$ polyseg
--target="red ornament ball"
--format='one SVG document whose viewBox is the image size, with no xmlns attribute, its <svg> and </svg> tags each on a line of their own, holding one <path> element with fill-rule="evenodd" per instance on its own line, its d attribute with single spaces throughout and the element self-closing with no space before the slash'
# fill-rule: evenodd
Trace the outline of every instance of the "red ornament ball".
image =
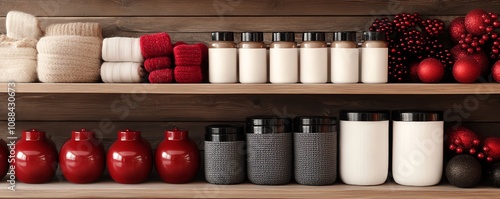
<svg viewBox="0 0 500 199">
<path fill-rule="evenodd" d="M 418 75 L 418 69 L 419 63 L 417 62 L 415 62 L 410 64 L 410 81 L 416 83 L 421 82 Z"/>
<path fill-rule="evenodd" d="M 449 149 L 456 152 L 458 154 L 465 153 L 470 154 L 474 154 L 476 153 L 479 146 L 480 142 L 479 136 L 474 132 L 464 127 L 460 127 L 447 132 L 447 136 L 446 143 Z"/>
<path fill-rule="evenodd" d="M 500 83 L 500 61 L 497 61 L 493 66 L 492 70 L 492 74 L 493 78 L 495 81 Z"/>
<path fill-rule="evenodd" d="M 482 75 L 486 75 L 488 73 L 489 69 L 489 60 L 487 55 L 484 51 L 476 52 L 469 54 L 466 50 L 462 49 L 461 49 L 459 45 L 455 45 L 450 51 L 455 61 L 459 59 L 466 58 L 471 58 L 475 60 L 478 64 L 478 65 L 481 69 L 481 73 Z"/>
<path fill-rule="evenodd" d="M 500 137 L 498 138 L 488 138 L 483 141 L 483 152 L 485 155 L 486 160 L 489 162 L 495 162 L 499 160 L 500 160 Z"/>
<path fill-rule="evenodd" d="M 465 27 L 468 32 L 473 35 L 478 36 L 482 35 L 482 34 L 486 33 L 486 26 L 487 26 L 484 22 L 483 16 L 487 16 L 487 14 L 484 10 L 480 9 L 474 9 L 467 14 L 465 18 Z"/>
<path fill-rule="evenodd" d="M 480 75 L 481 73 L 481 68 L 482 67 L 478 66 L 478 62 L 473 59 L 468 57 L 463 57 L 465 58 L 459 59 L 457 60 L 453 66 L 452 71 L 453 76 L 455 80 L 461 83 L 472 83 L 476 81 Z"/>
<path fill-rule="evenodd" d="M 417 69 L 417 73 L 420 80 L 425 83 L 435 83 L 441 81 L 444 75 L 445 70 L 444 66 L 438 59 L 432 58 L 427 58 L 420 62 Z"/>
<path fill-rule="evenodd" d="M 456 44 L 461 39 L 461 35 L 464 34 L 464 35 L 467 34 L 467 31 L 465 27 L 465 17 L 458 17 L 452 21 L 449 27 L 449 29 L 450 35 L 452 39 Z"/>
</svg>

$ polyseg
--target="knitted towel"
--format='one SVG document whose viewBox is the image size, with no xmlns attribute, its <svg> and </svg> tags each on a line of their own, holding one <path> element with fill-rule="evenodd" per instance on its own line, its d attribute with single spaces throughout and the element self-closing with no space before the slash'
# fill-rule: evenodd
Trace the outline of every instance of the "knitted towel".
<svg viewBox="0 0 500 199">
<path fill-rule="evenodd" d="M 97 37 L 102 39 L 102 31 L 101 27 L 99 23 L 83 23 L 77 22 L 79 23 L 54 24 L 49 26 L 46 30 L 46 36 L 56 36 L 71 35 L 76 36 L 93 37 Z"/>
<path fill-rule="evenodd" d="M 192 66 L 194 65 L 199 66 L 202 64 L 203 58 L 202 50 L 202 46 L 198 45 L 178 45 L 173 49 L 174 51 L 174 55 L 175 65 L 178 66 Z"/>
<path fill-rule="evenodd" d="M 149 58 L 167 56 L 172 55 L 173 51 L 172 45 L 170 37 L 167 33 L 155 33 L 157 34 L 144 35 L 140 37 L 140 43 L 142 54 L 145 58 Z"/>
<path fill-rule="evenodd" d="M 143 62 L 144 59 L 141 53 L 140 43 L 140 39 L 138 38 L 116 37 L 111 38 L 106 38 L 103 40 L 102 57 L 104 61 L 113 62 Z"/>
<path fill-rule="evenodd" d="M 202 69 L 198 66 L 176 66 L 174 70 L 174 74 L 176 82 L 179 83 L 201 83 L 203 80 Z"/>
<path fill-rule="evenodd" d="M 142 78 L 145 74 L 142 68 L 140 63 L 128 62 L 104 62 L 101 67 L 101 79 L 106 83 L 140 83 Z"/>
<path fill-rule="evenodd" d="M 172 69 L 168 68 L 167 69 L 163 69 L 154 71 L 149 74 L 149 79 L 150 83 L 172 83 L 173 81 L 173 74 Z"/>
<path fill-rule="evenodd" d="M 36 40 L 32 39 L 15 40 L 8 38 L 4 35 L 0 35 L 0 82 L 8 82 L 12 81 L 17 82 L 32 82 L 36 81 L 36 69 L 37 63 L 36 59 L 37 55 L 36 44 Z"/>
<path fill-rule="evenodd" d="M 43 37 L 38 43 L 37 47 L 39 52 L 38 57 L 38 75 L 41 82 L 50 82 L 54 83 L 63 82 L 73 83 L 86 82 L 94 82 L 98 81 L 100 76 L 101 56 L 102 40 L 97 37 L 67 36 L 51 36 L 47 37 Z"/>
<path fill-rule="evenodd" d="M 6 17 L 6 25 L 7 37 L 20 40 L 25 38 L 38 40 L 43 34 L 40 25 L 39 20 L 35 16 L 25 13 L 17 11 L 10 11 Z"/>
<path fill-rule="evenodd" d="M 149 58 L 144 62 L 144 66 L 146 70 L 146 71 L 151 72 L 162 69 L 170 68 L 173 66 L 169 57 L 156 57 L 154 58 Z"/>
</svg>

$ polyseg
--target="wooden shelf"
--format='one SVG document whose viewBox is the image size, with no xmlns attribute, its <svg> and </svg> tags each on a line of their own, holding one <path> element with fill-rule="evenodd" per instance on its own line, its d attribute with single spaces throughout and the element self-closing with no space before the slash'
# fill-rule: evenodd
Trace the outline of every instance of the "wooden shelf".
<svg viewBox="0 0 500 199">
<path fill-rule="evenodd" d="M 226 185 L 215 185 L 199 182 L 184 184 L 170 184 L 159 182 L 150 182 L 132 185 L 125 185 L 112 182 L 103 182 L 92 184 L 73 184 L 65 182 L 56 182 L 44 184 L 24 184 L 19 182 L 16 185 L 17 189 L 15 192 L 7 190 L 5 183 L 5 189 L 0 189 L 0 198 L 92 198 L 96 197 L 101 198 L 426 198 L 466 198 L 470 197 L 479 198 L 491 198 L 498 197 L 498 189 L 487 187 L 483 187 L 468 189 L 462 189 L 454 187 L 450 185 L 441 185 L 429 187 L 415 187 L 401 186 L 394 183 L 389 183 L 379 186 L 352 186 L 341 184 L 337 184 L 329 186 L 308 186 L 293 184 L 278 186 L 263 186 L 250 184 Z"/>
<path fill-rule="evenodd" d="M 164 94 L 500 94 L 500 84 L 494 83 L 462 84 L 116 84 L 94 83 L 19 83 L 15 85 L 16 93 L 41 93 L 106 94 L 135 93 Z M 3 93 L 7 92 L 7 84 L 4 83 L 0 85 L 0 92 Z"/>
</svg>

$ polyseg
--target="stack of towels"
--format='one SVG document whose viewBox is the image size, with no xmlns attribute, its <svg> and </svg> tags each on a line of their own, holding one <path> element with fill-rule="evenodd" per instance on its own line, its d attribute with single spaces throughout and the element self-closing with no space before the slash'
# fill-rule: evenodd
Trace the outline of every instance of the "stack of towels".
<svg viewBox="0 0 500 199">
<path fill-rule="evenodd" d="M 102 58 L 105 62 L 101 65 L 101 78 L 104 83 L 140 83 L 145 75 L 143 68 L 141 67 L 144 61 L 144 59 L 141 53 L 140 42 L 140 38 L 114 37 L 110 38 L 103 39 Z"/>
<path fill-rule="evenodd" d="M 174 70 L 175 81 L 178 83 L 200 83 L 207 80 L 208 62 L 208 48 L 205 44 L 199 43 L 190 45 L 183 43 L 178 43 L 174 48 L 175 72 Z"/>
<path fill-rule="evenodd" d="M 150 73 L 148 78 L 151 83 L 169 83 L 173 82 L 173 65 L 171 60 L 173 53 L 173 46 L 170 37 L 167 33 L 157 33 L 155 34 L 144 35 L 140 37 L 140 46 L 142 54 L 145 59 L 144 66 L 145 70 Z"/>
</svg>

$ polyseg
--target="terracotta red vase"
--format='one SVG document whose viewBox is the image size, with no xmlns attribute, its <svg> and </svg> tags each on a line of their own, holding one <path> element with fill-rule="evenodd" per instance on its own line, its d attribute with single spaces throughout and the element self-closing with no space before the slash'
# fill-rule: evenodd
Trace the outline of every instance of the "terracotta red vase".
<svg viewBox="0 0 500 199">
<path fill-rule="evenodd" d="M 118 132 L 118 138 L 111 146 L 107 154 L 107 163 L 109 172 L 113 180 L 119 183 L 130 184 L 140 183 L 146 181 L 152 169 L 153 159 L 151 144 L 141 137 L 141 132 L 128 130 Z"/>
<path fill-rule="evenodd" d="M 57 161 L 58 157 L 55 145 L 49 138 L 46 138 L 45 132 L 33 129 L 32 130 L 23 131 L 21 139 L 16 142 L 15 149 L 15 161 L 13 164 L 15 167 L 15 175 L 18 180 L 25 183 L 44 183 L 50 181 L 53 177 L 57 168 Z"/>
<path fill-rule="evenodd" d="M 6 142 L 4 140 L 0 139 L 0 178 L 3 178 L 7 173 L 9 166 L 8 162 L 9 150 L 8 150 Z"/>
<path fill-rule="evenodd" d="M 175 129 L 165 131 L 165 139 L 161 142 L 156 150 L 155 157 L 155 162 L 156 168 L 162 180 L 168 183 L 186 183 L 191 181 L 195 176 L 198 170 L 200 162 L 200 158 L 199 151 L 195 143 L 189 139 L 187 131 Z"/>
<path fill-rule="evenodd" d="M 71 139 L 66 142 L 62 147 L 59 156 L 60 166 L 64 176 L 69 181 L 75 183 L 89 183 L 97 181 L 101 176 L 104 170 L 106 158 L 106 156 L 103 144 L 96 138 L 94 132 L 87 131 L 85 128 L 80 131 L 73 131 Z"/>
</svg>

